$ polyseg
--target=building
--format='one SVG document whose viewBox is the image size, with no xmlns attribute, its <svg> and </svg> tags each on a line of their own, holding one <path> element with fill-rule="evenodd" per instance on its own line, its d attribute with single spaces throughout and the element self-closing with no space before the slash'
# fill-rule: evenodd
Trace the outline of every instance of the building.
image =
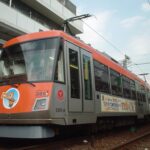
<svg viewBox="0 0 150 150">
<path fill-rule="evenodd" d="M 53 29 L 58 29 L 62 30 L 63 29 L 62 25 L 64 21 L 65 20 L 71 17 L 77 16 L 76 15 L 76 7 L 71 1 L 67 0 L 0 0 L 0 42 L 2 43 L 6 40 L 8 40 L 19 35 L 21 35 L 27 33 L 42 31 Z M 81 21 L 75 21 L 70 24 L 70 28 L 73 34 L 77 34 L 82 33 L 83 29 L 83 25 Z"/>
</svg>

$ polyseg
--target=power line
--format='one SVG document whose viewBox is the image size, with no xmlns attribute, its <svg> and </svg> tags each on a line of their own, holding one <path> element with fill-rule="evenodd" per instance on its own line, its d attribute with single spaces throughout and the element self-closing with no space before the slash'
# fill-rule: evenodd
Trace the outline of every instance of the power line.
<svg viewBox="0 0 150 150">
<path fill-rule="evenodd" d="M 143 73 L 144 71 L 137 65 L 136 65 L 139 70 Z"/>
<path fill-rule="evenodd" d="M 142 74 L 138 74 L 144 77 L 145 82 L 147 82 L 146 77 L 146 76 L 150 74 L 148 73 L 144 73 Z"/>
<path fill-rule="evenodd" d="M 120 49 L 107 39 L 101 34 L 99 33 L 89 25 L 82 20 L 83 23 L 87 26 L 93 31 L 100 37 L 108 43 L 114 48 L 118 50 L 124 57 L 125 55 Z"/>
<path fill-rule="evenodd" d="M 150 64 L 150 62 L 146 62 L 142 63 L 137 63 L 139 64 L 135 63 L 127 67 L 135 66 L 134 65 L 136 66 L 141 65 L 145 65 Z"/>
<path fill-rule="evenodd" d="M 150 64 L 150 62 L 145 62 L 147 63 L 140 63 L 135 65 L 145 65 Z"/>
<path fill-rule="evenodd" d="M 82 20 L 81 21 L 93 31 L 100 37 L 108 43 L 114 48 L 116 49 L 114 50 L 118 50 L 123 56 L 126 56 L 119 48 L 107 39 L 101 34 L 91 27 L 90 25 L 86 23 Z M 140 71 L 140 72 L 144 73 L 143 72 L 139 66 L 135 64 Z"/>
<path fill-rule="evenodd" d="M 143 56 L 150 56 L 150 53 L 142 53 L 144 54 L 140 54 L 134 55 L 135 57 L 140 56 L 140 57 Z"/>
</svg>

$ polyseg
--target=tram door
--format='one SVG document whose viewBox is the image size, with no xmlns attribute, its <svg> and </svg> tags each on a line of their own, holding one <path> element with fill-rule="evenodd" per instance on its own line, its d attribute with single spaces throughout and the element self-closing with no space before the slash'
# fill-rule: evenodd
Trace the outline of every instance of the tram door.
<svg viewBox="0 0 150 150">
<path fill-rule="evenodd" d="M 91 54 L 83 50 L 80 50 L 79 47 L 76 46 L 70 43 L 67 43 L 67 54 L 68 80 L 68 106 L 69 112 L 93 112 L 94 110 L 94 106 L 93 93 L 92 88 L 93 90 L 92 70 L 92 59 Z"/>
<path fill-rule="evenodd" d="M 93 67 L 93 63 L 92 54 L 82 49 L 81 50 L 81 62 L 82 70 L 81 68 L 82 72 L 81 74 L 82 80 L 82 86 L 83 92 L 82 90 L 83 98 L 82 96 L 83 100 L 83 112 L 94 112 L 94 89 L 93 85 L 94 87 L 93 72 L 94 72 Z"/>
<path fill-rule="evenodd" d="M 67 53 L 68 61 L 67 59 L 68 75 L 68 102 L 69 112 L 82 112 L 82 87 L 81 80 L 81 67 L 80 56 L 80 52 L 78 47 L 70 43 L 67 43 Z"/>
</svg>

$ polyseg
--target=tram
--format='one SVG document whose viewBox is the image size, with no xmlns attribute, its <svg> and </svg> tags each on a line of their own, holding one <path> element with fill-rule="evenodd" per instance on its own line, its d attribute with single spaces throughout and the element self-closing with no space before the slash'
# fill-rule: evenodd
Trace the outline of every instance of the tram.
<svg viewBox="0 0 150 150">
<path fill-rule="evenodd" d="M 19 138 L 47 138 L 55 136 L 57 130 L 61 127 L 87 125 L 94 124 L 99 126 L 99 128 L 106 126 L 113 125 L 117 126 L 132 123 L 139 119 L 150 118 L 150 90 L 149 85 L 132 73 L 124 68 L 112 58 L 107 56 L 81 41 L 61 31 L 55 30 L 47 31 L 28 34 L 14 38 L 6 42 L 0 55 L 0 137 Z"/>
</svg>

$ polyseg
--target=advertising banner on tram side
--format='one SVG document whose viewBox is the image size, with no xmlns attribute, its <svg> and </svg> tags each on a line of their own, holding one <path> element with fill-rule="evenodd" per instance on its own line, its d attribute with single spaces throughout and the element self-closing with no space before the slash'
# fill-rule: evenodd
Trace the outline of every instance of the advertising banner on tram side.
<svg viewBox="0 0 150 150">
<path fill-rule="evenodd" d="M 136 105 L 134 100 L 128 100 L 124 98 L 121 98 L 113 96 L 102 94 L 101 95 L 101 112 L 128 112 L 132 113 L 130 112 L 135 113 L 136 111 Z"/>
</svg>

